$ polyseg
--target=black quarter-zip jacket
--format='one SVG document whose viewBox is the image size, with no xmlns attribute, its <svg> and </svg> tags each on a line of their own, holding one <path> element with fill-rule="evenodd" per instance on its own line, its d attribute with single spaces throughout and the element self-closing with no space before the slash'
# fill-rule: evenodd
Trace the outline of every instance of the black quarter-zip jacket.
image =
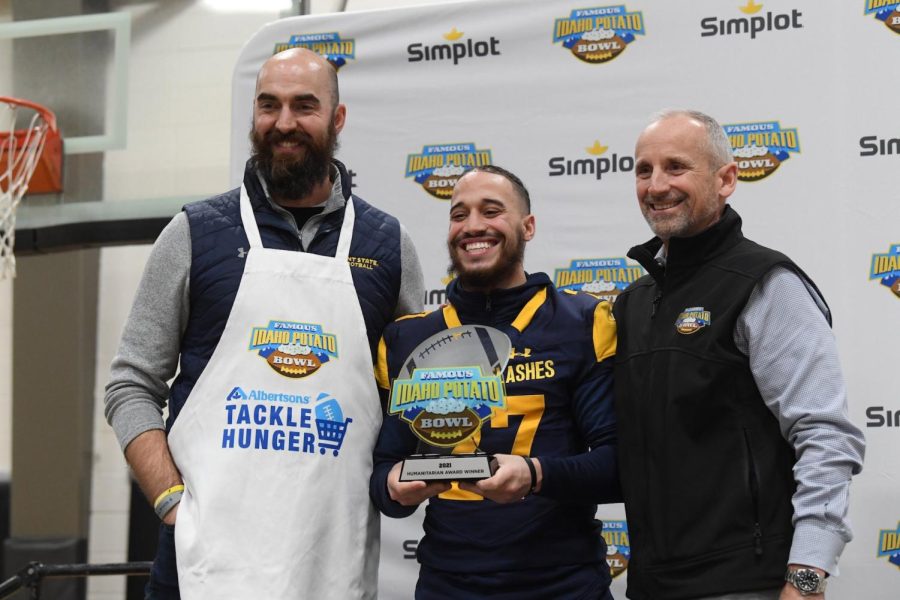
<svg viewBox="0 0 900 600">
<path fill-rule="evenodd" d="M 763 402 L 746 357 L 734 344 L 734 328 L 757 283 L 775 266 L 788 267 L 810 281 L 788 257 L 743 238 L 738 214 L 727 205 L 719 222 L 697 236 L 670 240 L 665 269 L 654 260 L 662 242 L 657 237 L 627 253 L 650 273 L 637 281 L 618 297 L 614 309 L 618 330 L 615 383 L 620 445 L 620 471 L 625 499 L 632 554 L 628 570 L 628 596 L 633 599 L 673 600 L 780 587 L 792 541 L 793 451 L 781 435 L 777 420 Z"/>
</svg>

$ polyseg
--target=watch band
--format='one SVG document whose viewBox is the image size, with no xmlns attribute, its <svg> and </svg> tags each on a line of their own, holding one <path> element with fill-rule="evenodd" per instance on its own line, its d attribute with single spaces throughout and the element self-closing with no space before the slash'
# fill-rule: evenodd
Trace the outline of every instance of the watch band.
<svg viewBox="0 0 900 600">
<path fill-rule="evenodd" d="M 801 595 L 805 596 L 824 592 L 827 582 L 826 578 L 813 569 L 807 568 L 789 568 L 785 575 L 785 581 L 793 586 L 799 591 Z"/>
</svg>

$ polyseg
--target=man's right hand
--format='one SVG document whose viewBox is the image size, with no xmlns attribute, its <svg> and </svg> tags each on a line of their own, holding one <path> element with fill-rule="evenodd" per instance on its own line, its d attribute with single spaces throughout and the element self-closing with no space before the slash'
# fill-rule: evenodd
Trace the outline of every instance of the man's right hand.
<svg viewBox="0 0 900 600">
<path fill-rule="evenodd" d="M 392 468 L 388 475 L 387 486 L 390 498 L 403 506 L 415 506 L 434 496 L 449 490 L 451 486 L 449 482 L 433 482 L 429 483 L 424 481 L 400 482 L 399 478 L 403 462 L 398 462 Z"/>
<path fill-rule="evenodd" d="M 166 432 L 154 429 L 143 432 L 132 440 L 125 449 L 125 456 L 143 492 L 152 506 L 156 498 L 167 489 L 183 482 L 181 475 L 176 466 L 169 451 Z M 163 522 L 169 525 L 174 525 L 176 519 L 178 504 L 163 517 Z"/>
</svg>

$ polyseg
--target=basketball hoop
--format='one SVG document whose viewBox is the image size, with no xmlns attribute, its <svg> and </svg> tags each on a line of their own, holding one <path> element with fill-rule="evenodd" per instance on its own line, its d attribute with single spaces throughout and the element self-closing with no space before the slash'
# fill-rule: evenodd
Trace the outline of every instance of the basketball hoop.
<svg viewBox="0 0 900 600">
<path fill-rule="evenodd" d="M 54 114 L 48 109 L 38 104 L 15 98 L 0 96 L 0 280 L 15 276 L 14 240 L 15 236 L 15 215 L 18 204 L 32 183 L 37 184 L 32 186 L 33 191 L 61 191 L 61 162 L 62 148 Z M 34 112 L 25 129 L 16 129 L 17 116 L 20 110 Z"/>
</svg>

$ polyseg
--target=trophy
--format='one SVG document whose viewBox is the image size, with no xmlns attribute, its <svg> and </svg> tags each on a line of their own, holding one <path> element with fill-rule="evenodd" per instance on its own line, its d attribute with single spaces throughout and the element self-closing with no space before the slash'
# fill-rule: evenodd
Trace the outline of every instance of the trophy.
<svg viewBox="0 0 900 600">
<path fill-rule="evenodd" d="M 511 342 L 505 334 L 488 326 L 468 325 L 442 331 L 430 337 L 417 346 L 406 360 L 392 386 L 388 411 L 406 421 L 420 442 L 415 454 L 405 459 L 401 468 L 400 481 L 471 481 L 489 478 L 497 467 L 491 455 L 476 450 L 482 424 L 490 417 L 493 409 L 503 410 L 506 406 L 505 389 L 501 375 L 509 359 Z M 469 453 L 463 449 L 476 449 Z"/>
</svg>

